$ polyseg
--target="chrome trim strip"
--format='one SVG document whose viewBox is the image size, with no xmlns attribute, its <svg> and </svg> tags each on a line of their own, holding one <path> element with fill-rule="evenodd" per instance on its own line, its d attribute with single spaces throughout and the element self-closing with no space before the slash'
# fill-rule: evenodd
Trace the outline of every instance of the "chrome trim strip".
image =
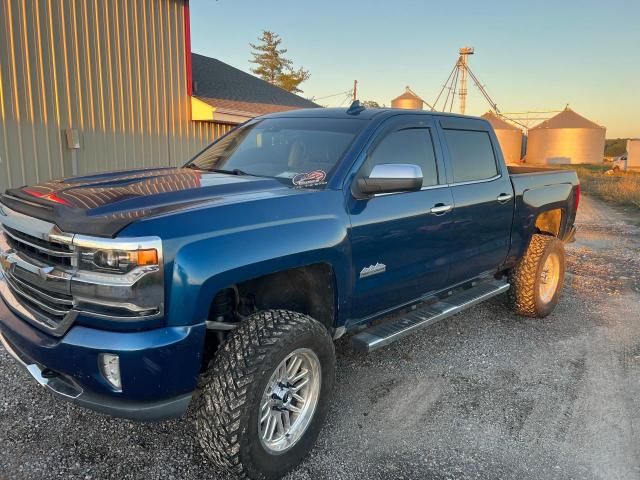
<svg viewBox="0 0 640 480">
<path fill-rule="evenodd" d="M 5 274 L 4 279 L 5 281 L 15 294 L 17 294 L 34 304 L 42 310 L 53 315 L 61 317 L 65 316 L 70 310 L 60 310 L 50 306 L 37 299 L 25 292 L 16 285 L 15 285 L 9 275 Z"/>
<path fill-rule="evenodd" d="M 488 179 L 479 180 L 463 182 L 440 184 L 431 186 L 423 187 L 419 191 L 428 190 L 449 187 L 449 188 L 459 186 L 470 185 L 474 184 L 487 183 L 495 181 L 503 177 L 502 173 Z M 373 197 L 377 197 L 382 196 L 403 194 L 412 193 L 413 192 L 400 192 L 382 193 L 374 194 Z"/>
<path fill-rule="evenodd" d="M 118 301 L 112 301 L 100 299 L 79 297 L 75 296 L 74 299 L 79 309 L 81 309 L 82 304 L 95 305 L 119 309 L 126 310 L 138 315 L 142 316 L 141 313 L 150 311 L 154 312 L 143 316 L 147 318 L 151 315 L 155 315 L 159 312 L 159 307 L 146 307 L 134 304 L 134 303 Z M 137 319 L 140 317 L 131 317 L 131 319 Z"/>
<path fill-rule="evenodd" d="M 8 342 L 2 333 L 0 333 L 0 342 L 9 355 L 13 358 L 30 373 L 33 378 L 42 386 L 46 387 L 63 396 L 72 399 L 76 399 L 83 393 L 83 389 L 75 383 L 63 380 L 59 377 L 55 377 L 47 378 L 42 375 L 43 369 L 38 364 L 32 363 L 28 363 L 20 357 L 18 353 L 14 349 Z"/>
<path fill-rule="evenodd" d="M 73 246 L 90 249 L 107 249 L 130 250 L 147 249 L 156 248 L 161 256 L 162 243 L 159 237 L 155 236 L 129 238 L 125 237 L 115 238 L 107 238 L 93 237 L 79 234 L 75 234 L 73 241 Z"/>
<path fill-rule="evenodd" d="M 17 236 L 9 231 L 0 223 L 0 231 L 7 235 L 16 241 L 30 246 L 49 255 L 59 257 L 71 258 L 76 256 L 76 253 L 72 251 L 52 250 L 30 242 L 24 239 Z"/>
<path fill-rule="evenodd" d="M 496 176 L 486 179 L 469 181 L 461 182 L 457 182 L 448 184 L 448 186 L 452 187 L 457 186 L 469 185 L 483 183 L 487 183 L 492 182 L 501 178 L 502 178 L 502 174 L 497 174 Z"/>
<path fill-rule="evenodd" d="M 73 300 L 62 298 L 52 296 L 45 292 L 29 284 L 15 276 L 5 271 L 5 275 L 11 282 L 19 284 L 20 287 L 25 288 L 29 290 L 40 297 L 52 303 L 56 303 L 68 305 L 73 306 Z"/>
<path fill-rule="evenodd" d="M 19 301 L 14 294 L 7 281 L 6 274 L 0 267 L 0 297 L 10 309 L 18 314 L 29 323 L 48 332 L 52 335 L 57 336 L 63 335 L 76 318 L 77 312 L 73 310 L 69 311 L 61 321 L 56 324 L 54 320 L 45 316 L 24 304 Z"/>
<path fill-rule="evenodd" d="M 31 263 L 28 262 L 21 257 L 19 253 L 13 250 L 9 250 L 4 252 L 0 252 L 0 260 L 3 265 L 8 264 L 14 265 L 45 280 L 49 279 L 61 281 L 59 280 L 67 281 L 71 280 L 72 276 L 70 272 L 63 270 L 54 268 L 53 266 L 42 266 Z"/>
<path fill-rule="evenodd" d="M 431 190 L 449 187 L 449 185 L 447 184 L 437 184 L 439 185 L 434 185 L 421 187 L 420 191 Z M 414 193 L 416 192 L 412 192 L 406 191 L 408 192 L 399 192 L 381 193 L 377 193 L 373 195 L 373 197 L 377 197 L 390 195 L 394 195 L 410 193 Z"/>
</svg>

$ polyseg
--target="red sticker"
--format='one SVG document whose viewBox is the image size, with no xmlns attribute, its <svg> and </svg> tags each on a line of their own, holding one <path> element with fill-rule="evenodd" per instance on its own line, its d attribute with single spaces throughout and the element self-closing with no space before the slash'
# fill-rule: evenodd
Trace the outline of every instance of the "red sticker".
<svg viewBox="0 0 640 480">
<path fill-rule="evenodd" d="M 297 186 L 306 186 L 317 185 L 322 184 L 326 177 L 326 173 L 322 170 L 316 170 L 311 172 L 305 173 L 300 173 L 293 177 L 292 183 Z"/>
</svg>

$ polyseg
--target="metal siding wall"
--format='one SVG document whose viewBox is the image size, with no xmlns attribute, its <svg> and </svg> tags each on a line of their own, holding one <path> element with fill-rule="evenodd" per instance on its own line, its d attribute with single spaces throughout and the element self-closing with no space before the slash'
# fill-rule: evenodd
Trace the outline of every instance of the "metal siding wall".
<svg viewBox="0 0 640 480">
<path fill-rule="evenodd" d="M 190 121 L 190 100 L 187 94 L 184 33 L 184 3 L 180 0 L 61 0 L 50 2 L 34 0 L 0 0 L 0 188 L 36 183 L 72 174 L 71 150 L 66 148 L 65 129 L 71 127 L 79 130 L 81 148 L 77 152 L 79 174 L 108 170 L 165 165 L 180 165 L 217 137 L 230 130 L 231 126 Z"/>
</svg>

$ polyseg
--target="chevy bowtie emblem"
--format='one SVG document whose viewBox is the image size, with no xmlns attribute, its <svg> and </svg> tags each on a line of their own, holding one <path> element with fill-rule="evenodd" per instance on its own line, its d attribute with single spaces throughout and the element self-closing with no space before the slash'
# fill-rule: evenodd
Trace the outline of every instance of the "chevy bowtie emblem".
<svg viewBox="0 0 640 480">
<path fill-rule="evenodd" d="M 44 280 L 46 280 L 49 273 L 51 273 L 54 269 L 54 267 L 41 267 L 38 272 L 40 277 Z"/>
<path fill-rule="evenodd" d="M 376 263 L 375 265 L 371 265 L 362 269 L 360 273 L 360 278 L 363 278 L 382 273 L 386 271 L 386 264 Z"/>
</svg>

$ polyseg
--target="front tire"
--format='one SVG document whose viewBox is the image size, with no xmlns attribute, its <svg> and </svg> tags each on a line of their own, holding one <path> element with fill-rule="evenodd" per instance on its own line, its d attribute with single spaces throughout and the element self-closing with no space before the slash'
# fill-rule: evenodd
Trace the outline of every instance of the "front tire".
<svg viewBox="0 0 640 480">
<path fill-rule="evenodd" d="M 521 258 L 517 266 L 510 272 L 509 279 L 511 286 L 509 293 L 510 302 L 517 313 L 525 316 L 541 318 L 548 316 L 555 308 L 558 302 L 564 282 L 565 270 L 565 262 L 564 245 L 558 238 L 548 235 L 534 234 L 525 255 Z"/>
<path fill-rule="evenodd" d="M 335 354 L 332 340 L 324 326 L 310 317 L 299 313 L 282 310 L 269 310 L 252 315 L 230 334 L 227 340 L 217 353 L 201 383 L 201 391 L 196 410 L 197 437 L 206 454 L 215 465 L 241 478 L 262 479 L 279 478 L 302 461 L 312 448 L 326 416 L 335 378 Z"/>
</svg>

